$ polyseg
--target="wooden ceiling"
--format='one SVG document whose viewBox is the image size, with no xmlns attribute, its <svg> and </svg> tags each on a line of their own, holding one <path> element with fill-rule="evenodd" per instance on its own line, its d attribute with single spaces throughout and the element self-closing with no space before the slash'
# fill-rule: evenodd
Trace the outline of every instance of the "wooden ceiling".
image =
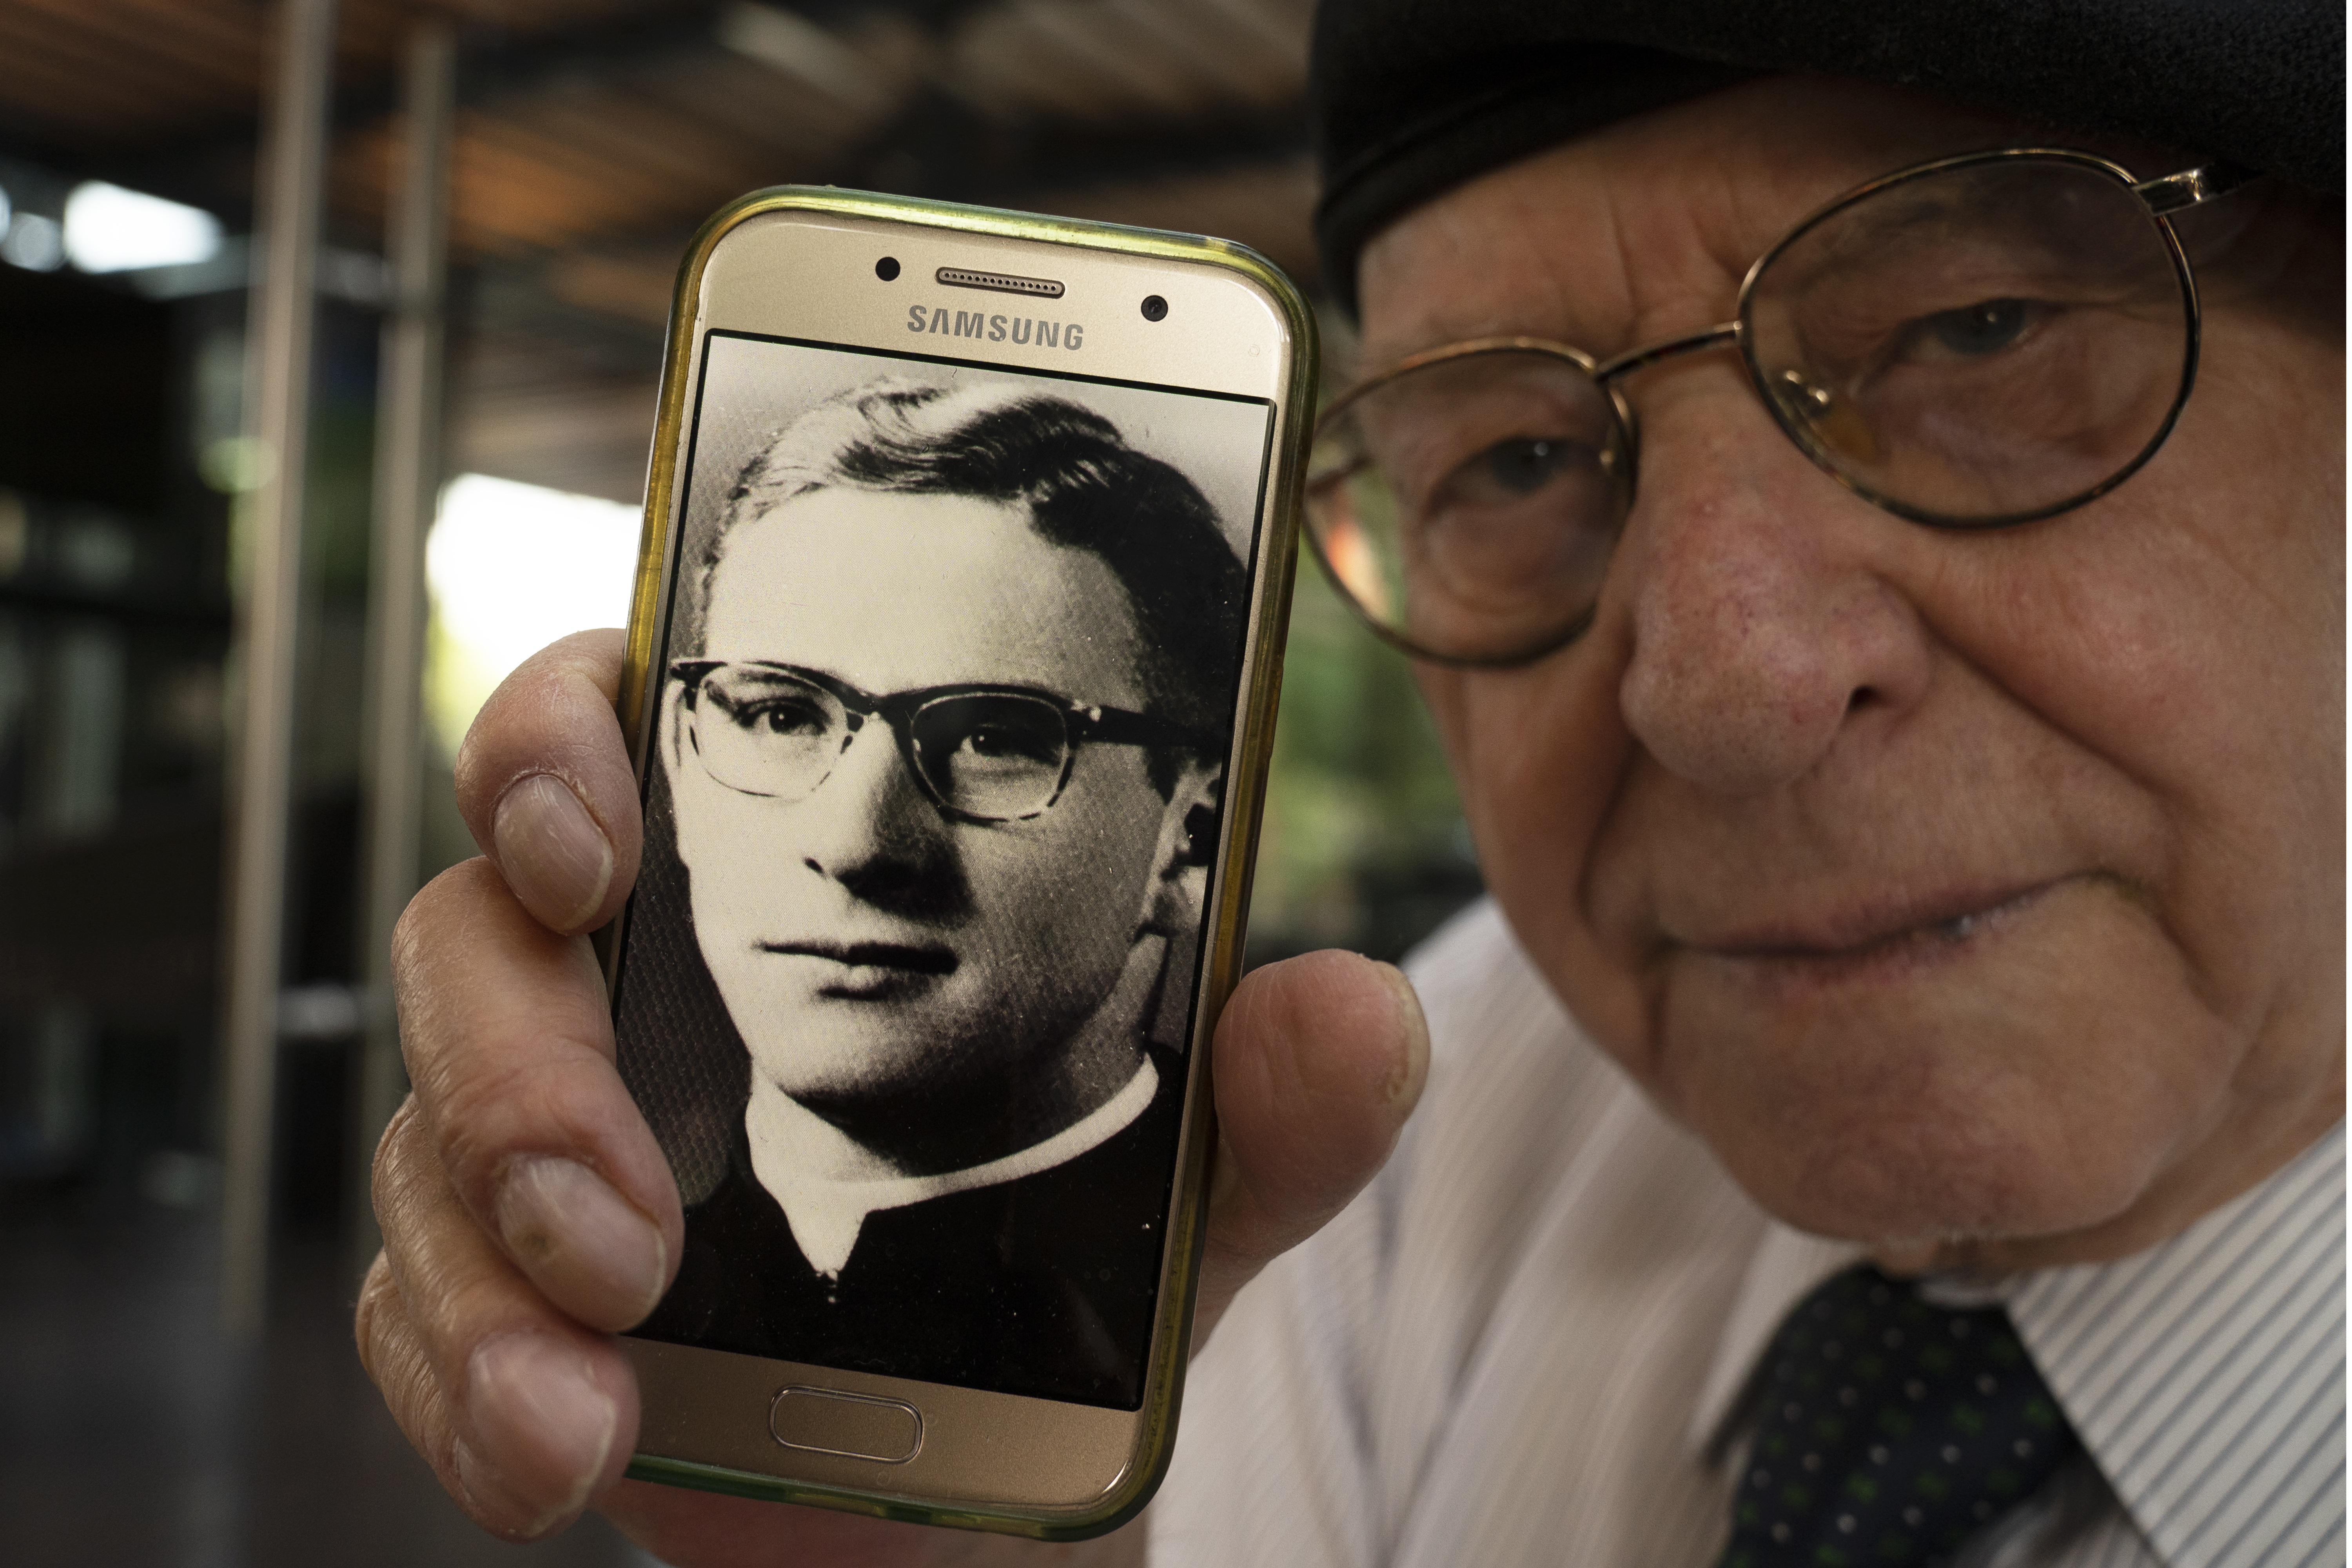
<svg viewBox="0 0 2352 1568">
<path fill-rule="evenodd" d="M 787 182 L 830 183 L 1223 235 L 1254 245 L 1312 287 L 1311 178 L 1301 117 L 1309 0 L 803 0 L 804 8 L 730 0 L 346 0 L 339 9 L 329 237 L 351 249 L 380 247 L 403 46 L 420 17 L 445 16 L 457 26 L 462 59 L 452 215 L 453 252 L 469 279 L 455 459 L 514 477 L 634 496 L 650 415 L 658 330 L 682 243 L 703 216 L 745 189 Z M 275 7 L 250 0 L 6 0 L 0 4 L 0 153 L 71 178 L 100 177 L 211 207 L 236 231 L 249 224 L 256 132 L 269 68 Z"/>
</svg>

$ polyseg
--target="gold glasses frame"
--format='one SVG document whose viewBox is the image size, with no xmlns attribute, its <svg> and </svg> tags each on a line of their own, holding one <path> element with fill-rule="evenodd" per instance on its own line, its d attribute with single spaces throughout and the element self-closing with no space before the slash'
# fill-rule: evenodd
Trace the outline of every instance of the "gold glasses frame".
<svg viewBox="0 0 2352 1568">
<path fill-rule="evenodd" d="M 1727 347 L 1738 349 L 1748 382 L 1785 437 L 1841 486 L 1885 512 L 1928 527 L 1969 531 L 2015 526 L 2072 510 L 2115 489 L 2143 467 L 2167 441 L 2194 386 L 2201 338 L 2201 312 L 2194 271 L 2171 217 L 2243 186 L 2256 172 L 2217 162 L 2146 181 L 2110 159 L 2079 150 L 2035 146 L 1953 155 L 1906 166 L 1843 192 L 1801 219 L 1751 263 L 1738 292 L 1734 317 L 1706 329 L 1600 359 L 1572 345 L 1536 336 L 1502 335 L 1466 340 L 1417 353 L 1353 384 L 1326 405 L 1312 436 L 1319 444 L 1350 407 L 1370 393 L 1431 365 L 1484 354 L 1528 352 L 1568 362 L 1606 395 L 1612 419 L 1612 440 L 1602 460 L 1612 477 L 1620 531 L 1633 505 L 1639 446 L 1639 418 L 1619 384 L 1634 372 L 1674 359 Z M 1877 491 L 1841 468 L 1801 407 L 1808 400 L 1826 408 L 1828 395 L 1785 371 L 1790 384 L 1776 391 L 1759 360 L 1751 311 L 1757 283 L 1790 247 L 1830 218 L 1899 185 L 1969 168 L 2027 161 L 2067 164 L 2112 181 L 2138 200 L 2171 261 L 2186 316 L 2183 359 L 2176 395 L 2149 439 L 2133 458 L 2099 482 L 2053 503 L 2013 513 L 1964 518 L 1940 514 Z M 1307 479 L 1307 538 L 1328 580 L 1376 636 L 1415 658 L 1458 668 L 1508 668 L 1528 664 L 1575 641 L 1591 624 L 1597 602 L 1530 647 L 1494 655 L 1457 655 L 1423 647 L 1377 618 L 1349 588 L 1326 551 L 1318 513 L 1318 493 L 1370 466 L 1361 460 Z"/>
</svg>

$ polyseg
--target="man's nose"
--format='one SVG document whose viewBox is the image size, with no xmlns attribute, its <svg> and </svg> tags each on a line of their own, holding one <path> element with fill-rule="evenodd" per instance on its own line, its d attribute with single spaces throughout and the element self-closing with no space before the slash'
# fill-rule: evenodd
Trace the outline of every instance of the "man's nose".
<svg viewBox="0 0 2352 1568">
<path fill-rule="evenodd" d="M 1694 364 L 1668 373 L 1646 405 L 1635 502 L 1621 541 L 1611 585 L 1629 621 L 1631 650 L 1620 684 L 1620 708 L 1633 736 L 1667 769 L 1707 791 L 1739 796 L 1767 792 L 1811 770 L 1853 725 L 1915 703 L 1927 685 L 1932 657 L 1927 627 L 1889 567 L 1916 541 L 1900 531 L 1915 529 L 1846 491 L 1789 443 L 1730 363 Z"/>
<path fill-rule="evenodd" d="M 871 718 L 852 734 L 824 781 L 796 805 L 794 828 L 804 866 L 832 879 L 853 885 L 883 870 L 917 868 L 934 852 L 943 822 L 904 762 L 887 724 Z"/>
</svg>

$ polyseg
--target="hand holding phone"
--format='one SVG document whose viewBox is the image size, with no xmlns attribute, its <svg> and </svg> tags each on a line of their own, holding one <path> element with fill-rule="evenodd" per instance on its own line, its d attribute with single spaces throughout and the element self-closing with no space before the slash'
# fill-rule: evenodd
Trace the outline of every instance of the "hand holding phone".
<svg viewBox="0 0 2352 1568">
<path fill-rule="evenodd" d="M 620 708 L 645 805 L 645 856 L 636 891 L 604 940 L 619 1070 L 659 1141 L 686 1206 L 681 1258 L 670 1289 L 629 1341 L 646 1410 L 633 1477 L 889 1517 L 1066 1541 L 1110 1529 L 1146 1503 L 1172 1451 L 1211 1150 L 1208 1033 L 1236 977 L 1286 611 L 1315 355 L 1314 317 L 1284 276 L 1242 247 L 1192 237 L 809 186 L 748 195 L 704 226 L 678 275 Z"/>
<path fill-rule="evenodd" d="M 619 633 L 590 633 L 557 644 L 516 672 L 486 706 L 460 758 L 458 804 L 487 857 L 442 876 L 411 906 L 396 952 L 404 1048 L 416 1089 L 379 1151 L 375 1201 L 387 1244 L 362 1292 L 358 1345 L 393 1414 L 454 1498 L 483 1527 L 515 1539 L 541 1536 L 595 1505 L 664 1559 L 677 1565 L 1029 1560 L 1034 1543 L 952 1533 L 618 1480 L 638 1440 L 636 1376 L 611 1333 L 632 1325 L 667 1285 L 679 1251 L 680 1209 L 660 1150 L 614 1071 L 604 987 L 583 932 L 604 925 L 632 890 L 642 841 L 635 780 L 612 707 L 624 663 Z M 1214 1047 L 1221 1143 L 1195 1318 L 1197 1343 L 1246 1279 L 1343 1206 L 1384 1159 L 1418 1092 L 1427 1050 L 1417 1007 L 1393 970 L 1328 953 L 1268 967 L 1245 980 L 1221 1018 Z M 1080 1550 L 1136 1553 L 1132 1529 Z M 569 1183 L 544 1178 L 550 1168 L 584 1173 Z"/>
</svg>

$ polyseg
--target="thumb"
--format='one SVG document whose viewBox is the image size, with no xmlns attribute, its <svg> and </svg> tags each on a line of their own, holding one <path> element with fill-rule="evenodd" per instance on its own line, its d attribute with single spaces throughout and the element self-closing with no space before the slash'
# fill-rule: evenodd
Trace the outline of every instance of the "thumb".
<svg viewBox="0 0 2352 1568">
<path fill-rule="evenodd" d="M 1217 1024 L 1213 1062 L 1219 1128 L 1194 1335 L 1195 1349 L 1204 1342 L 1235 1293 L 1273 1258 L 1307 1237 L 1344 1207 L 1384 1163 L 1421 1093 L 1428 1065 L 1428 1031 L 1418 999 L 1399 970 L 1350 953 L 1323 951 L 1254 970 L 1236 988 Z"/>
</svg>

